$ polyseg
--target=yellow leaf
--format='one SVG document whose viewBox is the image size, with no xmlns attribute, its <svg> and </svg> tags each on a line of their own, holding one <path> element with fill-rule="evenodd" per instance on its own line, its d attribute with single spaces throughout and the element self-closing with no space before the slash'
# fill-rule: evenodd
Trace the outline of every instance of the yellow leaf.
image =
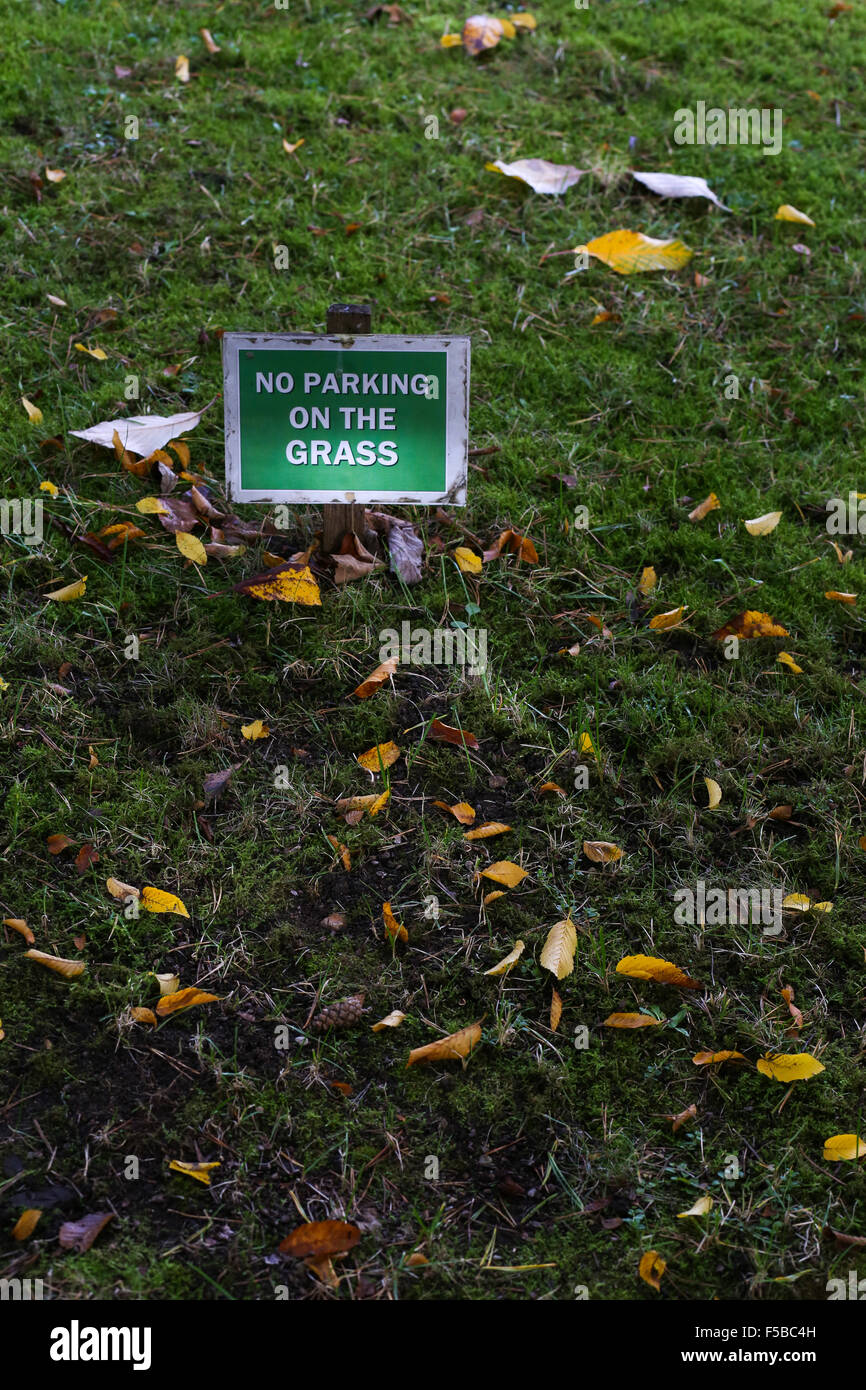
<svg viewBox="0 0 866 1390">
<path fill-rule="evenodd" d="M 741 1052 L 733 1050 L 724 1050 L 714 1052 L 707 1050 L 697 1052 L 692 1060 L 695 1065 L 707 1065 L 726 1062 L 748 1063 L 748 1059 Z"/>
<path fill-rule="evenodd" d="M 574 968 L 574 959 L 577 943 L 576 929 L 571 919 L 567 918 L 555 924 L 549 932 L 540 956 L 540 965 L 548 970 L 559 980 L 571 974 Z"/>
<path fill-rule="evenodd" d="M 807 1079 L 825 1070 L 824 1066 L 807 1052 L 797 1054 L 767 1054 L 756 1062 L 758 1071 L 770 1078 L 778 1081 L 787 1082 Z"/>
<path fill-rule="evenodd" d="M 512 40 L 516 35 L 516 29 L 509 19 L 503 18 L 499 21 L 502 27 L 503 36 Z"/>
<path fill-rule="evenodd" d="M 826 914 L 832 912 L 833 908 L 833 903 L 828 901 L 823 901 L 819 902 L 811 902 L 811 910 L 814 912 L 818 912 Z"/>
<path fill-rule="evenodd" d="M 152 515 L 171 515 L 169 510 L 157 497 L 144 497 L 135 502 L 136 510 L 143 514 Z"/>
<path fill-rule="evenodd" d="M 392 657 L 380 664 L 352 693 L 359 699 L 366 699 L 376 692 L 382 685 L 395 674 L 398 664 L 398 658 Z"/>
<path fill-rule="evenodd" d="M 709 1195 L 705 1195 L 697 1200 L 691 1208 L 677 1214 L 678 1219 L 690 1217 L 697 1217 L 707 1215 L 711 1210 L 714 1204 L 714 1199 Z"/>
<path fill-rule="evenodd" d="M 241 726 L 241 733 L 243 738 L 247 740 L 254 741 L 268 737 L 270 734 L 269 726 L 260 719 L 257 719 L 248 724 Z"/>
<path fill-rule="evenodd" d="M 100 348 L 90 348 L 80 343 L 73 344 L 77 350 L 91 356 L 97 360 L 102 361 L 107 360 L 107 354 Z"/>
<path fill-rule="evenodd" d="M 158 1023 L 158 1019 L 152 1010 L 146 1007 L 139 1007 L 135 1006 L 130 1008 L 130 1016 L 136 1022 L 143 1023 L 147 1023 L 155 1027 Z"/>
<path fill-rule="evenodd" d="M 321 606 L 321 597 L 317 582 L 308 565 L 299 569 L 291 566 L 264 578 L 259 582 L 246 585 L 243 591 L 258 599 L 268 601 L 278 600 L 296 603 L 307 606 Z"/>
<path fill-rule="evenodd" d="M 177 548 L 184 557 L 199 565 L 206 565 L 208 557 L 204 546 L 200 540 L 189 532 L 177 531 L 175 537 Z"/>
<path fill-rule="evenodd" d="M 722 640 L 729 635 L 735 635 L 743 639 L 754 639 L 770 636 L 784 636 L 789 635 L 784 627 L 776 623 L 770 614 L 754 610 L 747 610 L 736 617 L 712 634 L 713 639 Z"/>
<path fill-rule="evenodd" d="M 850 1134 L 840 1134 L 832 1136 L 825 1141 L 823 1152 L 823 1159 L 834 1162 L 845 1160 L 853 1160 L 866 1156 L 866 1141 L 852 1133 Z"/>
<path fill-rule="evenodd" d="M 685 610 L 684 605 L 675 609 L 657 615 L 652 618 L 649 623 L 649 628 L 655 630 L 666 630 L 678 626 L 682 621 Z"/>
<path fill-rule="evenodd" d="M 816 225 L 812 219 L 788 203 L 779 206 L 774 219 L 799 223 L 815 227 Z"/>
<path fill-rule="evenodd" d="M 357 756 L 357 761 L 362 768 L 374 774 L 390 767 L 400 757 L 400 748 L 392 741 L 378 745 Z"/>
<path fill-rule="evenodd" d="M 521 940 L 517 940 L 509 953 L 493 967 L 483 973 L 487 976 L 503 976 L 509 974 L 511 970 L 520 958 L 525 948 L 525 943 Z"/>
<path fill-rule="evenodd" d="M 461 572 L 474 574 L 482 572 L 483 564 L 481 557 L 467 547 L 461 546 L 453 551 L 454 558 Z"/>
<path fill-rule="evenodd" d="M 600 260 L 619 274 L 629 274 L 660 269 L 676 269 L 687 263 L 694 253 L 678 239 L 662 240 L 648 237 L 641 233 L 623 229 L 619 229 L 596 238 L 584 245 L 575 248 L 575 253 L 585 252 Z"/>
<path fill-rule="evenodd" d="M 657 581 L 657 576 L 654 567 L 651 566 L 643 568 L 638 585 L 638 591 L 643 595 L 647 595 L 652 592 L 656 585 Z"/>
<path fill-rule="evenodd" d="M 722 799 L 722 791 L 718 782 L 711 778 L 705 777 L 704 780 L 708 795 L 708 809 L 713 809 L 719 805 Z"/>
<path fill-rule="evenodd" d="M 462 42 L 461 36 L 457 34 L 444 34 L 440 39 L 440 46 L 445 47 L 460 46 Z"/>
<path fill-rule="evenodd" d="M 21 401 L 28 415 L 31 424 L 38 425 L 42 423 L 43 419 L 43 412 L 27 398 L 22 396 Z"/>
<path fill-rule="evenodd" d="M 811 905 L 811 901 L 807 895 L 793 893 L 788 895 L 782 900 L 782 905 L 783 909 L 802 912 L 809 912 Z"/>
<path fill-rule="evenodd" d="M 183 83 L 187 83 L 190 78 L 189 60 L 186 56 L 181 55 L 176 58 L 175 65 L 175 73 L 177 80 Z"/>
<path fill-rule="evenodd" d="M 484 907 L 501 898 L 507 896 L 503 890 L 495 890 L 485 894 L 482 900 Z"/>
<path fill-rule="evenodd" d="M 824 595 L 828 600 L 835 601 L 850 605 L 854 605 L 857 600 L 857 594 L 853 592 L 843 592 L 832 590 L 828 590 Z"/>
<path fill-rule="evenodd" d="M 556 1031 L 560 1022 L 562 1013 L 562 999 L 555 987 L 552 992 L 549 1025 L 552 1032 Z"/>
<path fill-rule="evenodd" d="M 802 669 L 794 660 L 788 652 L 780 652 L 777 657 L 777 661 L 788 667 L 794 674 L 802 674 Z"/>
<path fill-rule="evenodd" d="M 156 1012 L 161 1018 L 194 1006 L 219 1001 L 219 997 L 201 990 L 191 985 L 179 991 L 161 997 L 156 1006 Z"/>
<path fill-rule="evenodd" d="M 39 486 L 39 490 L 42 491 L 48 492 L 52 498 L 56 497 L 59 492 L 59 488 L 52 482 L 48 480 L 43 480 Z"/>
<path fill-rule="evenodd" d="M 399 1010 L 394 1010 L 385 1017 L 375 1024 L 371 1025 L 372 1031 L 379 1032 L 386 1028 L 395 1028 L 400 1026 L 407 1016 L 405 1013 Z"/>
<path fill-rule="evenodd" d="M 641 1278 L 656 1290 L 660 1290 L 660 1281 L 667 1267 L 666 1262 L 658 1252 L 652 1250 L 644 1253 L 641 1258 L 638 1271 Z"/>
<path fill-rule="evenodd" d="M 593 742 L 589 734 L 585 732 L 581 734 L 578 746 L 578 751 L 580 754 L 587 753 L 595 753 Z"/>
<path fill-rule="evenodd" d="M 153 913 L 173 913 L 189 919 L 189 913 L 182 901 L 175 895 L 153 887 L 146 886 L 141 891 L 140 900 L 142 907 L 146 910 Z"/>
<path fill-rule="evenodd" d="M 472 829 L 464 834 L 463 839 L 469 841 L 479 840 L 496 836 L 511 830 L 511 826 L 497 822 L 488 822 Z"/>
<path fill-rule="evenodd" d="M 635 1012 L 614 1012 L 605 1019 L 602 1026 L 624 1029 L 634 1029 L 660 1025 L 662 1021 L 651 1015 Z"/>
<path fill-rule="evenodd" d="M 770 533 L 775 529 L 782 517 L 782 511 L 773 511 L 751 520 L 744 520 L 744 526 L 752 536 L 762 536 Z"/>
<path fill-rule="evenodd" d="M 74 978 L 82 974 L 86 968 L 85 962 L 61 958 L 33 949 L 24 953 L 26 957 L 39 963 L 68 979 Z"/>
<path fill-rule="evenodd" d="M 534 30 L 537 26 L 537 22 L 534 16 L 531 12 L 519 12 L 511 15 L 511 22 L 515 27 L 529 31 Z"/>
<path fill-rule="evenodd" d="M 46 599 L 63 602 L 67 602 L 75 600 L 84 596 L 86 589 L 87 576 L 85 575 L 78 580 L 59 589 L 51 592 L 45 595 Z"/>
<path fill-rule="evenodd" d="M 391 793 L 390 788 L 386 788 L 378 797 L 374 797 L 372 803 L 369 808 L 368 815 L 372 817 L 378 814 L 379 810 L 383 808 L 390 798 Z"/>
<path fill-rule="evenodd" d="M 705 500 L 696 506 L 690 514 L 688 519 L 693 522 L 703 520 L 710 512 L 719 508 L 721 504 L 716 494 L 712 491 Z"/>
<path fill-rule="evenodd" d="M 284 138 L 282 140 L 282 145 L 285 152 L 290 155 L 292 154 L 305 143 L 305 139 L 301 138 L 295 142 L 290 142 Z"/>
<path fill-rule="evenodd" d="M 468 53 L 475 55 L 498 44 L 503 36 L 503 26 L 499 19 L 488 15 L 475 15 L 466 20 L 462 33 L 462 42 Z"/>
<path fill-rule="evenodd" d="M 158 983 L 159 991 L 161 996 L 174 993 L 177 991 L 179 984 L 179 976 L 171 972 L 165 972 L 163 973 L 154 973 L 154 977 Z"/>
<path fill-rule="evenodd" d="M 642 955 L 634 955 L 622 958 L 616 967 L 616 973 L 630 977 L 688 988 L 700 988 L 700 983 L 690 978 L 676 965 L 659 958 Z"/>
<path fill-rule="evenodd" d="M 480 872 L 480 876 L 488 878 L 509 888 L 517 886 L 527 875 L 526 871 L 516 864 L 510 861 L 498 861 Z"/>
<path fill-rule="evenodd" d="M 437 1062 L 467 1057 L 481 1040 L 481 1022 L 476 1022 L 448 1036 L 411 1051 L 407 1063 L 407 1068 L 419 1062 Z"/>
<path fill-rule="evenodd" d="M 446 803 L 441 801 L 434 801 L 433 804 L 439 808 L 448 812 L 454 816 L 461 824 L 470 825 L 475 820 L 476 813 L 469 803 L 460 802 L 450 806 Z"/>
<path fill-rule="evenodd" d="M 623 852 L 621 848 L 614 843 L 601 841 L 587 841 L 582 842 L 583 853 L 593 862 L 606 863 L 615 862 L 622 858 Z"/>
<path fill-rule="evenodd" d="M 172 1159 L 169 1165 L 170 1170 L 189 1176 L 209 1186 L 211 1181 L 210 1174 L 213 1169 L 221 1166 L 220 1162 L 198 1163 L 189 1163 Z"/>
<path fill-rule="evenodd" d="M 402 924 L 398 922 L 391 908 L 390 902 L 385 902 L 382 909 L 386 935 L 393 941 L 398 940 L 405 943 L 409 940 L 408 931 Z"/>
<path fill-rule="evenodd" d="M 26 1209 L 17 1220 L 11 1232 L 13 1238 L 18 1241 L 26 1240 L 32 1234 L 42 1214 L 41 1209 Z"/>
</svg>

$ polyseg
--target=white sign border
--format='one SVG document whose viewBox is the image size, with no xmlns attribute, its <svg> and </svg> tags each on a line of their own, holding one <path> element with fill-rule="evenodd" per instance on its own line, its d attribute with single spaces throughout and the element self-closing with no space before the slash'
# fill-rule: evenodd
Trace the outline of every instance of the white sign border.
<svg viewBox="0 0 866 1390">
<path fill-rule="evenodd" d="M 321 505 L 327 503 L 377 503 L 385 505 L 434 505 L 465 506 L 468 468 L 468 418 L 470 362 L 470 338 L 454 336 L 353 335 L 277 334 L 230 332 L 222 336 L 225 426 L 225 464 L 227 497 L 234 503 L 258 502 Z M 448 379 L 451 385 L 446 402 L 446 487 L 444 492 L 426 491 L 404 495 L 395 490 L 323 491 L 312 493 L 304 489 L 265 490 L 241 487 L 239 376 L 238 359 L 240 352 L 275 350 L 298 350 L 384 351 L 416 352 L 445 351 L 447 358 Z"/>
</svg>

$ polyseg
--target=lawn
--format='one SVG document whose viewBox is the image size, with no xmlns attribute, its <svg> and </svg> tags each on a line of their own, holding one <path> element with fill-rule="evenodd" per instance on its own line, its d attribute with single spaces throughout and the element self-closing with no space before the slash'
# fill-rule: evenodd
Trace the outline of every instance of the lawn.
<svg viewBox="0 0 866 1390">
<path fill-rule="evenodd" d="M 866 1250 L 833 1235 L 866 1236 L 866 1164 L 822 1157 L 830 1135 L 866 1135 L 864 609 L 862 536 L 827 532 L 827 501 L 862 491 L 865 12 L 823 0 L 538 4 L 536 24 L 477 57 L 439 42 L 468 16 L 408 0 L 393 22 L 363 5 L 15 0 L 4 14 L 2 158 L 4 498 L 44 500 L 42 543 L 6 525 L 2 548 L 2 917 L 26 921 L 35 949 L 86 966 L 69 979 L 31 958 L 21 930 L 0 930 L 0 1277 L 41 1278 L 52 1299 L 824 1300 L 828 1279 L 866 1276 Z M 409 586 L 386 567 L 340 587 L 319 567 L 321 606 L 259 601 L 234 586 L 313 544 L 322 512 L 295 506 L 288 527 L 197 565 L 137 502 L 161 487 L 70 432 L 127 415 L 208 410 L 186 438 L 189 467 L 223 515 L 222 333 L 324 330 L 331 303 L 371 304 L 375 333 L 463 335 L 473 344 L 467 508 L 403 508 L 427 546 L 422 581 Z M 487 668 L 404 661 L 369 699 L 351 694 L 379 663 L 385 631 L 484 630 Z M 698 104 L 782 110 L 782 146 L 675 144 L 675 112 Z M 620 227 L 684 242 L 695 254 L 681 269 L 624 275 L 574 249 Z M 697 886 L 802 896 L 833 910 L 783 911 L 777 925 L 676 911 Z M 358 1244 L 318 1272 L 277 1248 L 305 1220 L 356 1225 Z M 543 196 L 485 165 L 538 157 L 586 171 L 562 196 Z M 700 198 L 660 198 L 632 178 L 631 169 L 702 176 L 729 211 Z M 479 1022 L 482 1038 L 466 1058 L 407 1064 L 409 1052 Z M 177 895 L 190 915 L 139 910 L 108 891 L 106 879 Z M 575 968 L 557 980 L 541 959 L 552 927 L 574 922 Z M 822 1073 L 786 1083 L 757 1069 L 760 1059 L 795 1052 L 819 1058 Z M 617 973 L 618 961 L 638 954 L 676 964 L 687 987 Z M 729 643 L 716 634 L 747 610 L 768 614 L 786 633 Z M 157 1018 L 162 975 L 218 998 Z M 88 1249 L 58 1243 L 63 1227 L 99 1213 L 113 1216 Z M 468 574 L 454 560 L 459 546 L 481 556 L 507 530 L 525 538 Z M 462 802 L 507 831 L 476 840 L 447 808 Z M 387 803 L 359 820 L 336 802 L 386 790 Z M 140 529 L 111 551 L 82 539 L 126 522 Z M 345 1027 L 314 1026 L 320 1012 L 361 993 Z M 370 774 L 356 757 L 391 740 L 401 756 Z M 513 888 L 479 876 L 501 859 L 526 871 Z M 666 1263 L 657 1290 L 638 1271 L 649 1251 Z M 65 603 L 45 596 L 87 575 L 85 593 Z M 43 1213 L 26 1240 L 10 1234 L 26 1209 Z M 744 1062 L 696 1064 L 699 1052 L 739 1051 Z M 251 533 L 274 508 L 237 506 Z M 520 940 L 524 952 L 506 974 L 486 975 Z M 755 536 L 743 522 L 774 511 L 779 525 Z M 621 1012 L 647 1014 L 643 1028 L 605 1026 Z M 220 1164 L 197 1180 L 169 1164 Z M 433 719 L 468 735 L 438 742 Z M 775 219 L 790 204 L 816 225 Z M 409 939 L 385 931 L 386 902 Z M 232 770 L 216 795 L 204 779 Z M 397 1009 L 401 1026 L 371 1029 Z"/>
</svg>

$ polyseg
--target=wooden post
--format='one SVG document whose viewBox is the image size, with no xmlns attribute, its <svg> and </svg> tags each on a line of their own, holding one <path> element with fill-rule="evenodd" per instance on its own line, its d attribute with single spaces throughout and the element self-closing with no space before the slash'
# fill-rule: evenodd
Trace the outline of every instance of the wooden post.
<svg viewBox="0 0 866 1390">
<path fill-rule="evenodd" d="M 344 535 L 350 531 L 363 535 L 364 505 L 359 503 L 325 503 L 324 508 L 323 528 L 321 546 L 322 553 L 328 554 L 338 552 Z M 332 304 L 327 311 L 326 330 L 329 335 L 365 335 L 371 332 L 371 307 L 363 305 Z"/>
</svg>

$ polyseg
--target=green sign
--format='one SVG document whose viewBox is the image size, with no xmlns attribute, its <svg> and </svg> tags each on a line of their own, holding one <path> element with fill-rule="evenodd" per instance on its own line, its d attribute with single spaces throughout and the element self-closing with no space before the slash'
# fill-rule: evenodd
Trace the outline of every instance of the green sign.
<svg viewBox="0 0 866 1390">
<path fill-rule="evenodd" d="M 228 333 L 223 338 L 227 494 L 235 501 L 405 503 L 465 505 L 468 433 L 469 339 L 444 337 L 272 335 Z"/>
</svg>

